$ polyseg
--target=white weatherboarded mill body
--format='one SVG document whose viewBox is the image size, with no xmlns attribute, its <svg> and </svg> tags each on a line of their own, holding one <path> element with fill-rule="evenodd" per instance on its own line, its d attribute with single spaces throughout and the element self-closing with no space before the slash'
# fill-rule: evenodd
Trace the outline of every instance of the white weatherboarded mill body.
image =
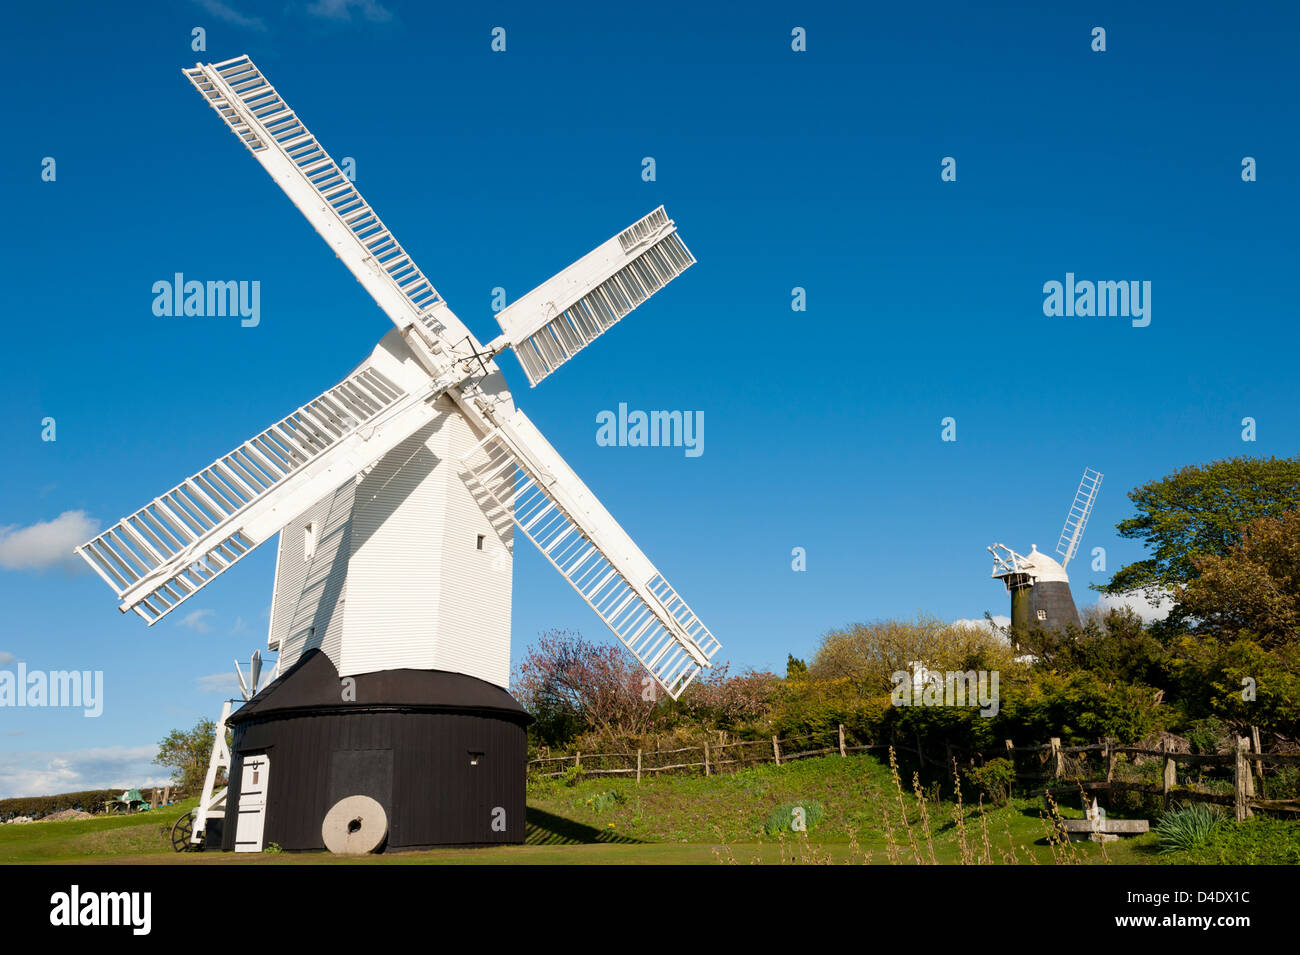
<svg viewBox="0 0 1300 955">
<path fill-rule="evenodd" d="M 719 651 L 719 643 L 513 401 L 494 356 L 511 348 L 534 386 L 695 262 L 661 206 L 497 314 L 503 334 L 484 347 L 458 318 L 348 178 L 247 56 L 187 69 L 184 74 L 319 233 L 396 326 L 347 378 L 77 549 L 117 594 L 122 608 L 155 623 L 271 537 L 280 534 L 269 640 L 278 657 L 271 686 L 246 688 L 252 702 L 228 718 L 236 733 L 229 755 L 217 746 L 213 764 L 230 770 L 232 799 L 244 760 L 262 760 L 277 746 L 275 780 L 247 807 L 286 848 L 313 841 L 298 830 L 283 829 L 286 816 L 314 811 L 352 786 L 372 789 L 381 805 L 428 766 L 405 767 L 402 739 L 417 738 L 401 725 L 367 749 L 337 751 L 326 779 L 303 780 L 313 769 L 285 758 L 290 732 L 267 729 L 288 719 L 276 706 L 330 720 L 354 717 L 359 707 L 331 715 L 331 679 L 366 675 L 371 692 L 390 695 L 368 727 L 381 725 L 396 710 L 424 719 L 430 693 L 447 697 L 436 708 L 479 719 L 482 726 L 446 730 L 451 749 L 498 732 L 497 717 L 519 722 L 508 695 L 512 559 L 516 530 L 534 543 L 667 693 L 675 699 Z M 476 807 L 469 816 L 442 830 L 427 819 L 394 817 L 388 839 L 402 846 L 478 838 Z M 226 793 L 213 791 L 212 769 L 190 841 L 199 843 L 208 820 L 221 814 Z M 343 730 L 328 729 L 310 744 L 329 746 Z M 469 766 L 480 767 L 492 760 L 472 750 Z M 294 793 L 289 805 L 277 808 L 285 791 Z"/>
</svg>

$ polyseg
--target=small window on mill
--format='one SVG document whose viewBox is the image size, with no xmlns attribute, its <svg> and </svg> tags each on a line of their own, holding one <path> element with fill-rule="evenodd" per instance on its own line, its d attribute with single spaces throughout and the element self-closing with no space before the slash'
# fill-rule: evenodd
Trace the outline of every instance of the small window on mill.
<svg viewBox="0 0 1300 955">
<path fill-rule="evenodd" d="M 308 522 L 304 527 L 304 560 L 308 561 L 312 560 L 316 551 L 317 537 L 317 526 L 315 522 Z"/>
<path fill-rule="evenodd" d="M 469 752 L 469 764 L 472 766 L 478 766 L 482 761 L 484 754 L 480 752 Z"/>
<path fill-rule="evenodd" d="M 476 541 L 476 549 L 480 551 L 484 550 L 485 539 L 485 535 L 479 534 Z"/>
<path fill-rule="evenodd" d="M 1037 612 L 1037 619 L 1040 621 L 1045 621 L 1047 618 L 1047 611 L 1043 609 L 1039 609 Z"/>
</svg>

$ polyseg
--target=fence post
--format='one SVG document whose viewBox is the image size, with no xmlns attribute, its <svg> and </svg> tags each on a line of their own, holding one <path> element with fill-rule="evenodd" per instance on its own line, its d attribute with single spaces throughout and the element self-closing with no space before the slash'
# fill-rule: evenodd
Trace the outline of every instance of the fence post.
<svg viewBox="0 0 1300 955">
<path fill-rule="evenodd" d="M 637 754 L 636 783 L 641 783 L 642 767 L 642 750 L 638 747 Z"/>
<path fill-rule="evenodd" d="M 1108 737 L 1104 741 L 1104 751 L 1106 758 L 1106 782 L 1110 784 L 1113 780 L 1116 758 L 1115 748 L 1116 740 Z"/>
<path fill-rule="evenodd" d="M 575 753 L 575 770 L 578 770 L 580 773 L 581 765 L 581 755 L 580 751 Z"/>
<path fill-rule="evenodd" d="M 1170 791 L 1176 787 L 1176 772 L 1177 764 L 1172 754 L 1172 748 L 1169 739 L 1162 739 L 1162 747 L 1166 753 L 1163 769 L 1162 787 L 1163 807 L 1168 808 Z"/>
<path fill-rule="evenodd" d="M 1238 736 L 1236 746 L 1235 775 L 1235 819 L 1239 822 L 1243 821 L 1252 814 L 1248 802 L 1248 785 L 1250 773 L 1248 762 L 1245 756 L 1247 749 L 1247 738 Z"/>
<path fill-rule="evenodd" d="M 1054 779 L 1061 779 L 1064 773 L 1063 756 L 1061 749 L 1061 742 L 1060 738 L 1050 738 L 1051 754 L 1054 764 Z"/>
<path fill-rule="evenodd" d="M 841 757 L 846 757 L 845 736 L 843 723 L 839 723 L 838 726 L 838 739 L 839 749 Z"/>
<path fill-rule="evenodd" d="M 706 777 L 711 775 L 709 742 L 705 740 L 703 748 L 704 752 L 704 764 Z"/>
<path fill-rule="evenodd" d="M 1263 760 L 1259 761 L 1253 761 L 1253 767 L 1260 783 L 1259 791 L 1261 796 L 1267 796 L 1264 787 L 1265 773 Z M 1256 754 L 1262 754 L 1262 749 L 1259 729 L 1256 725 L 1251 727 L 1253 750 Z"/>
<path fill-rule="evenodd" d="M 1251 751 L 1251 743 L 1249 738 L 1242 737 L 1242 758 L 1245 763 L 1245 795 L 1251 799 L 1256 795 L 1255 782 L 1255 775 L 1253 765 L 1254 761 L 1248 758 Z M 1248 815 L 1252 814 L 1248 807 Z"/>
<path fill-rule="evenodd" d="M 776 735 L 772 735 L 772 742 L 775 764 L 780 767 L 780 753 L 778 740 Z"/>
</svg>

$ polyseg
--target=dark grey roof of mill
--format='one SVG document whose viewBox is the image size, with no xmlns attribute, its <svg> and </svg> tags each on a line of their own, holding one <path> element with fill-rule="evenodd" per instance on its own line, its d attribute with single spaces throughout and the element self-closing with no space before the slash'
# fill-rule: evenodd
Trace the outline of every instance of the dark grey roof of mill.
<svg viewBox="0 0 1300 955">
<path fill-rule="evenodd" d="M 345 702 L 342 681 L 329 655 L 314 648 L 230 716 L 228 722 L 233 724 L 284 711 L 312 711 L 381 708 L 461 712 L 495 711 L 528 722 L 532 722 L 524 708 L 505 690 L 483 680 L 463 674 L 436 670 L 394 669 L 354 675 L 355 684 Z"/>
</svg>

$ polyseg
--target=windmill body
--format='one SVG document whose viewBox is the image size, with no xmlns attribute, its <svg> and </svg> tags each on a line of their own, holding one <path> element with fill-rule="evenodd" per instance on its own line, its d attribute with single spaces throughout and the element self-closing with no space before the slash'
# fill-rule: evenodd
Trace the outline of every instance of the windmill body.
<svg viewBox="0 0 1300 955">
<path fill-rule="evenodd" d="M 278 652 L 277 672 L 285 672 L 306 652 L 318 648 L 330 658 L 341 677 L 397 668 L 457 671 L 506 689 L 509 679 L 513 528 L 508 512 L 477 499 L 460 474 L 459 460 L 480 440 L 446 395 L 432 402 L 430 420 L 368 468 L 345 482 L 290 523 L 280 532 L 268 646 Z M 409 355 L 396 329 L 385 337 L 367 363 L 382 368 L 395 356 Z"/>
<path fill-rule="evenodd" d="M 713 659 L 720 643 L 514 402 L 495 357 L 510 348 L 534 387 L 695 262 L 660 206 L 497 314 L 502 335 L 484 345 L 466 328 L 357 189 L 247 56 L 185 70 L 185 75 L 396 326 L 346 378 L 76 550 L 119 597 L 119 607 L 155 624 L 270 538 L 279 536 L 268 645 L 279 654 L 268 686 L 257 687 L 257 656 L 239 709 L 223 709 L 200 806 L 173 842 L 178 848 L 218 844 L 240 852 L 265 847 L 343 851 L 523 841 L 526 712 L 508 694 L 513 546 L 520 537 L 530 540 L 668 695 L 675 699 Z"/>
<path fill-rule="evenodd" d="M 1101 485 L 1103 474 L 1091 469 L 1086 469 L 1068 515 L 1056 549 L 1062 561 L 1040 552 L 1034 544 L 1027 556 L 999 543 L 987 548 L 994 556 L 993 578 L 1001 581 L 1010 595 L 1012 628 L 1022 632 L 1038 626 L 1051 631 L 1079 625 L 1080 619 L 1070 588 L 1066 567 L 1077 551 Z"/>
</svg>

